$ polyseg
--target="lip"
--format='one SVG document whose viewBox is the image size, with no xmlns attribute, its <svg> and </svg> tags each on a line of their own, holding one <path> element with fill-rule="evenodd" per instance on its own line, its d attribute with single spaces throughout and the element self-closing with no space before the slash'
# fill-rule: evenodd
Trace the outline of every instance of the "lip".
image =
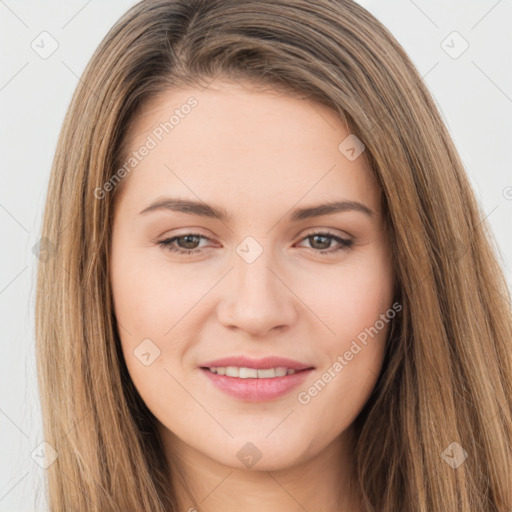
<svg viewBox="0 0 512 512">
<path fill-rule="evenodd" d="M 291 359 L 274 356 L 269 356 L 259 359 L 253 359 L 246 356 L 233 356 L 206 362 L 200 365 L 201 368 L 210 367 L 226 367 L 228 366 L 243 367 L 255 369 L 267 369 L 279 367 L 285 367 L 289 369 L 294 369 L 298 371 L 312 368 L 314 367 Z"/>
<path fill-rule="evenodd" d="M 219 390 L 235 398 L 250 402 L 263 402 L 272 400 L 282 396 L 288 393 L 293 389 L 302 384 L 313 370 L 312 368 L 302 370 L 297 373 L 282 377 L 268 378 L 241 378 L 231 377 L 215 374 L 204 368 L 199 369 L 210 381 Z"/>
<path fill-rule="evenodd" d="M 257 360 L 242 356 L 237 357 L 230 357 L 207 362 L 201 365 L 200 371 L 217 389 L 232 397 L 249 402 L 263 402 L 272 400 L 285 395 L 304 382 L 315 368 L 290 359 L 272 356 Z M 295 369 L 296 373 L 282 377 L 268 378 L 238 378 L 215 374 L 209 371 L 208 367 L 218 367 L 231 366 L 259 369 L 266 369 L 278 367 L 285 367 L 289 369 Z"/>
</svg>

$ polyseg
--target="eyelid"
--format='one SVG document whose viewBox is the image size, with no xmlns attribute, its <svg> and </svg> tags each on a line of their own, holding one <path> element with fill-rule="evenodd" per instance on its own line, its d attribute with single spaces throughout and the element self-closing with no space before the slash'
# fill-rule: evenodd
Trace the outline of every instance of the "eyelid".
<svg viewBox="0 0 512 512">
<path fill-rule="evenodd" d="M 332 228 L 324 228 L 320 227 L 320 228 L 314 227 L 316 228 L 308 228 L 304 234 L 300 236 L 303 238 L 311 235 L 323 233 L 328 234 L 331 236 L 335 236 L 349 240 L 348 239 L 352 240 L 354 237 L 345 231 L 340 230 Z M 301 235 L 299 233 L 297 236 Z"/>
<path fill-rule="evenodd" d="M 293 238 L 295 239 L 300 237 L 300 241 L 304 238 L 311 235 L 324 233 L 330 236 L 337 236 L 349 240 L 353 240 L 354 237 L 345 231 L 342 231 L 338 229 L 330 228 L 314 227 L 312 228 L 307 228 L 306 231 L 302 230 L 297 233 Z M 186 231 L 174 233 L 167 235 L 161 235 L 154 240 L 155 243 L 162 240 L 181 237 L 189 235 L 204 237 L 210 241 L 213 241 L 214 236 L 207 235 L 202 232 L 202 228 L 197 228 L 193 227 L 191 228 L 184 228 Z"/>
<path fill-rule="evenodd" d="M 183 228 L 184 232 L 179 229 L 175 231 L 172 229 L 169 235 L 169 230 L 165 231 L 164 234 L 157 236 L 152 242 L 158 243 L 159 241 L 173 238 L 177 238 L 187 236 L 187 235 L 200 236 L 212 241 L 215 237 L 212 235 L 204 233 L 202 228 L 196 228 L 194 227 L 190 228 Z"/>
</svg>

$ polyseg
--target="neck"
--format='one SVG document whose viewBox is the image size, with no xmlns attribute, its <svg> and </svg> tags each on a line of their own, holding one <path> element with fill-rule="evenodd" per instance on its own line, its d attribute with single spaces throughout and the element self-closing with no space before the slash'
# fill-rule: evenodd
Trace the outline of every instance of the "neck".
<svg viewBox="0 0 512 512">
<path fill-rule="evenodd" d="M 292 466 L 269 470 L 246 469 L 235 468 L 221 464 L 184 443 L 164 427 L 159 425 L 171 471 L 170 478 L 179 510 L 190 512 L 231 512 L 243 510 L 247 512 L 259 512 L 263 510 L 285 512 L 303 512 L 307 510 L 326 510 L 340 512 L 358 512 L 362 510 L 360 496 L 353 480 L 353 461 L 352 457 L 353 435 L 351 427 L 314 456 L 300 461 Z"/>
</svg>

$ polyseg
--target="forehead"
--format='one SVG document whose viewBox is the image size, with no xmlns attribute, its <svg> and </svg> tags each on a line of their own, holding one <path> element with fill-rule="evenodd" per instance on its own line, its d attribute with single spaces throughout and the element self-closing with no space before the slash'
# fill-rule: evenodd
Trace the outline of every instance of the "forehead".
<svg viewBox="0 0 512 512">
<path fill-rule="evenodd" d="M 306 200 L 316 201 L 316 197 L 338 199 L 342 198 L 364 200 L 373 208 L 378 209 L 378 189 L 369 168 L 364 152 L 353 161 L 339 147 L 351 134 L 343 120 L 328 108 L 317 103 L 270 90 L 262 91 L 245 84 L 226 82 L 216 82 L 205 89 L 195 88 L 171 89 L 148 101 L 132 123 L 125 144 L 125 159 L 135 164 L 128 178 L 125 194 L 152 199 L 167 192 L 181 193 L 187 197 L 221 199 L 224 203 L 254 204 L 265 202 L 299 202 L 303 196 Z M 143 158 L 133 156 L 145 146 L 150 147 Z"/>
</svg>

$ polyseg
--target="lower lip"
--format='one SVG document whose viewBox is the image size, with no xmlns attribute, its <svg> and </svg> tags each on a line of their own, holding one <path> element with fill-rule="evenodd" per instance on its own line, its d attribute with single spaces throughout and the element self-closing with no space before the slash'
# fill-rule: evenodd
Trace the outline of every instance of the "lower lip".
<svg viewBox="0 0 512 512">
<path fill-rule="evenodd" d="M 281 377 L 269 378 L 245 378 L 245 379 L 215 374 L 206 369 L 201 368 L 201 370 L 210 380 L 216 387 L 227 394 L 236 398 L 251 402 L 259 402 L 268 401 L 277 398 L 286 394 L 304 382 L 313 369 L 302 370 L 293 374 Z"/>
</svg>

